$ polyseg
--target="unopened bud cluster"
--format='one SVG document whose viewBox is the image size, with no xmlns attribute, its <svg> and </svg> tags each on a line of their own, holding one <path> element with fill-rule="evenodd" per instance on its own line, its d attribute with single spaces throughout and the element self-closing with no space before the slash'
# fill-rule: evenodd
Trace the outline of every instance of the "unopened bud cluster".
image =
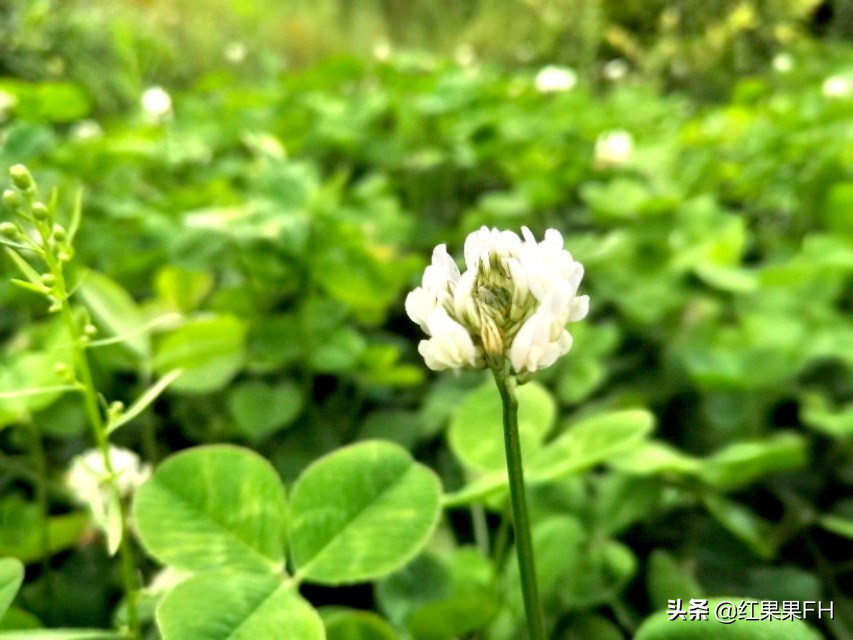
<svg viewBox="0 0 853 640">
<path fill-rule="evenodd" d="M 14 216 L 11 221 L 7 220 L 0 222 L 0 241 L 12 251 L 24 250 L 41 258 L 48 267 L 48 271 L 35 280 L 29 277 L 32 288 L 46 294 L 51 302 L 50 311 L 57 311 L 61 306 L 59 299 L 64 294 L 56 291 L 57 279 L 57 271 L 61 269 L 61 264 L 72 260 L 73 252 L 68 231 L 56 221 L 52 206 L 40 201 L 38 186 L 26 166 L 18 164 L 10 168 L 9 173 L 13 187 L 3 191 L 2 198 L 3 204 Z"/>
<path fill-rule="evenodd" d="M 419 343 L 419 351 L 430 368 L 437 370 L 449 368 L 502 368 L 508 359 L 513 374 L 529 375 L 552 364 L 571 347 L 572 337 L 565 329 L 565 324 L 584 318 L 588 310 L 588 296 L 576 296 L 584 269 L 564 248 L 562 235 L 552 228 L 546 231 L 544 240 L 538 244 L 529 229 L 522 227 L 522 238 L 514 232 L 483 228 L 468 235 L 464 248 L 466 271 L 462 274 L 443 243 L 434 249 L 431 265 L 425 270 L 421 286 L 410 293 L 406 301 L 407 314 L 431 337 Z"/>
</svg>

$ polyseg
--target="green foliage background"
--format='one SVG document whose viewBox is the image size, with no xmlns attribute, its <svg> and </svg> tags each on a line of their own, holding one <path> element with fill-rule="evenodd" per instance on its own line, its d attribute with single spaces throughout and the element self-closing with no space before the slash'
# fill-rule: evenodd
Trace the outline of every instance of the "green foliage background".
<svg viewBox="0 0 853 640">
<path fill-rule="evenodd" d="M 180 367 L 186 373 L 116 440 L 154 463 L 195 444 L 234 443 L 253 448 L 268 459 L 289 488 L 316 458 L 359 440 L 392 439 L 440 474 L 448 507 L 429 548 L 403 571 L 370 586 L 306 589 L 312 603 L 370 610 L 383 616 L 325 611 L 328 638 L 518 638 L 517 574 L 501 526 L 503 503 L 489 446 L 500 442 L 480 373 L 432 375 L 417 356 L 418 329 L 402 311 L 406 292 L 416 286 L 433 246 L 444 241 L 457 256 L 466 235 L 479 226 L 557 228 L 587 272 L 581 289 L 591 297 L 590 317 L 573 326 L 573 350 L 529 388 L 529 444 L 543 481 L 531 483 L 534 535 L 554 638 L 626 638 L 671 598 L 718 596 L 834 602 L 835 620 L 811 621 L 826 638 L 853 635 L 849 541 L 853 536 L 853 322 L 853 51 L 848 3 L 807 0 L 642 2 L 546 0 L 327 2 L 113 2 L 18 0 L 0 6 L 0 168 L 25 162 L 44 186 L 56 186 L 67 210 L 81 187 L 86 208 L 75 261 L 92 269 L 79 292 L 103 335 L 135 337 L 91 354 L 103 395 L 129 403 L 158 376 Z M 1 625 L 109 627 L 118 601 L 117 569 L 61 483 L 70 458 L 90 446 L 79 399 L 59 393 L 0 400 L 0 553 L 27 564 L 24 587 Z M 60 331 L 41 298 L 13 286 L 14 263 L 0 261 L 0 392 L 52 385 Z M 36 533 L 43 525 L 33 488 L 32 428 L 45 437 L 52 548 L 45 558 Z M 632 135 L 634 151 L 622 165 L 594 161 L 599 136 L 618 130 Z M 571 65 L 579 80 L 571 91 L 544 94 L 535 88 L 536 73 L 545 64 Z M 174 113 L 160 121 L 146 116 L 138 101 L 155 84 L 170 92 Z M 498 550 L 500 577 L 473 547 L 484 532 Z M 655 432 L 631 424 L 641 408 L 654 414 Z M 829 77 L 848 83 L 846 94 L 825 91 Z M 138 553 L 145 577 L 156 567 Z"/>
</svg>

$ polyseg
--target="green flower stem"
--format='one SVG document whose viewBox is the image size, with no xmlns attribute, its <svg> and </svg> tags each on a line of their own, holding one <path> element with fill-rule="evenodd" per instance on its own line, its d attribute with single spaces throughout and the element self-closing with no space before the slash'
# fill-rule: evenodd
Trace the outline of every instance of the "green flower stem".
<svg viewBox="0 0 853 640">
<path fill-rule="evenodd" d="M 127 619 L 132 638 L 141 638 L 141 629 L 136 601 L 138 586 L 134 561 L 127 528 L 127 508 L 119 493 L 115 478 L 115 473 L 109 453 L 109 443 L 105 420 L 99 406 L 98 394 L 93 379 L 85 349 L 85 343 L 69 304 L 62 263 L 50 250 L 47 245 L 47 234 L 39 228 L 45 241 L 44 258 L 51 273 L 55 279 L 55 295 L 59 302 L 61 316 L 71 341 L 72 357 L 75 372 L 81 384 L 86 414 L 98 447 L 102 455 L 105 469 L 109 477 L 110 489 L 114 494 L 120 507 L 122 534 L 119 549 L 122 579 L 127 605 Z"/>
<path fill-rule="evenodd" d="M 545 635 L 539 598 L 530 526 L 527 510 L 518 422 L 518 403 L 515 394 L 515 379 L 504 370 L 494 369 L 494 376 L 502 399 L 505 447 L 513 516 L 514 530 L 523 597 L 527 619 L 530 640 L 545 640 Z"/>
<path fill-rule="evenodd" d="M 55 592 L 53 575 L 50 569 L 50 558 L 51 542 L 49 521 L 50 515 L 48 489 L 47 464 L 42 434 L 36 425 L 30 421 L 28 425 L 30 430 L 33 462 L 37 475 L 34 479 L 35 491 L 40 513 L 40 540 L 41 566 L 45 579 L 45 590 L 49 604 L 49 610 L 52 614 L 55 609 Z"/>
</svg>

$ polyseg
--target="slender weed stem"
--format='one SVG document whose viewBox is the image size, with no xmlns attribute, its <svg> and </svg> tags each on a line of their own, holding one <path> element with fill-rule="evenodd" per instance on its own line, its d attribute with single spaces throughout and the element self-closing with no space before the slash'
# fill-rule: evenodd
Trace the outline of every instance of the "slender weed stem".
<svg viewBox="0 0 853 640">
<path fill-rule="evenodd" d="M 45 259 L 49 268 L 55 279 L 55 295 L 59 303 L 61 316 L 71 343 L 72 358 L 76 374 L 82 387 L 86 415 L 98 448 L 101 453 L 106 471 L 109 478 L 109 489 L 114 495 L 115 501 L 120 507 L 120 513 L 122 532 L 119 550 L 122 580 L 127 604 L 127 618 L 131 636 L 136 639 L 141 638 L 141 630 L 136 599 L 138 587 L 134 560 L 127 528 L 127 508 L 120 495 L 110 454 L 107 426 L 99 404 L 99 398 L 87 356 L 85 343 L 87 339 L 81 332 L 70 305 L 62 264 L 50 251 L 45 251 Z"/>
</svg>

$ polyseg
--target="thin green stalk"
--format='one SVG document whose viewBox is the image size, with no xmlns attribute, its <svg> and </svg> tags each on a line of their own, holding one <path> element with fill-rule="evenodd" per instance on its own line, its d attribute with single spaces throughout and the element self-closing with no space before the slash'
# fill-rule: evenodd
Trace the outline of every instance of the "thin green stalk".
<svg viewBox="0 0 853 640">
<path fill-rule="evenodd" d="M 85 349 L 85 345 L 68 301 L 68 295 L 61 262 L 47 249 L 44 256 L 48 266 L 55 279 L 55 293 L 60 305 L 60 313 L 66 328 L 71 344 L 74 369 L 82 386 L 86 415 L 104 462 L 104 467 L 110 479 L 110 490 L 114 493 L 120 508 L 122 534 L 119 549 L 123 586 L 127 603 L 128 624 L 132 637 L 136 639 L 141 638 L 141 630 L 136 599 L 138 587 L 134 562 L 127 527 L 127 509 L 118 492 L 115 480 L 115 473 L 109 453 L 109 444 L 105 421 L 99 405 L 98 395 L 93 379 Z"/>
<path fill-rule="evenodd" d="M 40 541 L 41 565 L 44 576 L 47 599 L 52 614 L 54 607 L 54 581 L 50 566 L 50 559 L 51 541 L 49 525 L 49 509 L 47 465 L 42 434 L 34 423 L 30 422 L 28 426 L 30 430 L 32 446 L 32 456 L 36 474 L 34 481 L 35 492 L 40 514 Z"/>
<path fill-rule="evenodd" d="M 513 516 L 514 530 L 523 597 L 527 619 L 530 640 L 545 640 L 545 636 L 538 591 L 532 540 L 527 508 L 517 413 L 518 405 L 514 390 L 515 380 L 503 371 L 493 370 L 502 401 L 505 447 Z"/>
</svg>

